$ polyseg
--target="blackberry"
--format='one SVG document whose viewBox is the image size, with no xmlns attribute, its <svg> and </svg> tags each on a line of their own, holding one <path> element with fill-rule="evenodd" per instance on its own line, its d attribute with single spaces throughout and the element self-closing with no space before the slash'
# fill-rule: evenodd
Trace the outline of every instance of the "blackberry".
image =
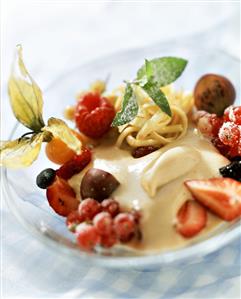
<svg viewBox="0 0 241 299">
<path fill-rule="evenodd" d="M 43 189 L 47 189 L 53 182 L 55 178 L 56 174 L 55 170 L 51 169 L 52 168 L 47 168 L 39 173 L 36 179 L 36 183 L 39 188 Z"/>
<path fill-rule="evenodd" d="M 241 160 L 236 160 L 231 163 L 219 169 L 220 174 L 224 177 L 228 177 L 236 180 L 240 182 L 241 182 Z"/>
</svg>

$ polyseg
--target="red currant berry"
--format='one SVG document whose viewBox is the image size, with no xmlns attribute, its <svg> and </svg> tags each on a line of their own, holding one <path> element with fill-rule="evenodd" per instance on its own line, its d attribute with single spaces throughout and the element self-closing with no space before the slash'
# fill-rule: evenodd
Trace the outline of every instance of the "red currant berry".
<svg viewBox="0 0 241 299">
<path fill-rule="evenodd" d="M 118 238 L 121 242 L 127 242 L 131 240 L 134 237 L 136 230 L 137 227 L 136 222 L 133 216 L 134 215 L 132 215 L 128 213 L 121 213 L 117 215 L 114 220 L 114 228 Z"/>
<path fill-rule="evenodd" d="M 116 244 L 118 240 L 117 241 L 117 237 L 116 234 L 114 230 L 112 230 L 108 235 L 104 235 L 100 236 L 100 244 L 102 247 L 109 248 Z"/>
<path fill-rule="evenodd" d="M 218 135 L 220 139 L 225 145 L 230 145 L 228 146 L 234 147 L 238 145 L 240 140 L 240 130 L 239 126 L 231 122 L 225 122 L 220 129 Z"/>
<path fill-rule="evenodd" d="M 88 199 L 84 199 L 79 205 L 78 210 L 80 215 L 86 220 L 92 220 L 95 215 L 97 214 L 101 211 L 101 207 L 99 203 L 95 200 L 91 198 L 86 198 Z"/>
<path fill-rule="evenodd" d="M 92 225 L 84 223 L 81 224 L 76 227 L 76 233 L 77 243 L 81 249 L 88 251 L 89 251 L 93 250 L 96 245 L 98 244 L 99 240 L 99 235 L 95 227 Z"/>
<path fill-rule="evenodd" d="M 66 224 L 68 228 L 71 232 L 75 232 L 75 230 L 77 226 L 78 225 L 84 221 L 84 218 L 80 215 L 78 211 L 73 211 L 67 216 L 66 220 Z"/>
<path fill-rule="evenodd" d="M 223 124 L 223 118 L 221 117 L 219 117 L 215 114 L 211 114 L 210 117 L 210 123 L 212 127 L 212 135 L 213 137 L 217 137 L 220 129 Z"/>
<path fill-rule="evenodd" d="M 111 216 L 108 212 L 100 212 L 94 217 L 93 222 L 94 225 L 100 235 L 108 235 L 112 232 L 113 228 L 113 220 Z"/>
<path fill-rule="evenodd" d="M 120 209 L 119 203 L 116 200 L 112 199 L 106 199 L 101 202 L 101 204 L 102 210 L 107 212 L 113 217 L 114 217 L 119 213 Z"/>
</svg>

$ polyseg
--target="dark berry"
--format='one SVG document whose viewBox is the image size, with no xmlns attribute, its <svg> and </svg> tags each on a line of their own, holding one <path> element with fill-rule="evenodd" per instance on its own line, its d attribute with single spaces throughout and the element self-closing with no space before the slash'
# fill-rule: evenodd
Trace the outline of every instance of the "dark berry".
<svg viewBox="0 0 241 299">
<path fill-rule="evenodd" d="M 109 197 L 119 185 L 120 184 L 113 175 L 103 170 L 99 169 L 92 168 L 87 171 L 82 180 L 80 190 L 82 199 L 87 198 L 93 198 L 99 201 L 100 202 Z"/>
<path fill-rule="evenodd" d="M 52 168 L 48 168 L 39 173 L 36 179 L 36 183 L 39 188 L 44 189 L 45 189 L 50 186 L 53 182 L 55 178 L 56 174 L 55 170 L 51 169 Z"/>
<path fill-rule="evenodd" d="M 241 182 L 241 160 L 237 161 L 234 161 L 231 163 L 219 169 L 220 173 L 223 177 L 227 177 L 232 178 L 236 180 Z"/>
<path fill-rule="evenodd" d="M 152 146 L 141 146 L 143 147 L 138 147 L 133 150 L 132 152 L 132 156 L 135 158 L 139 158 L 147 155 L 157 150 L 159 148 Z"/>
</svg>

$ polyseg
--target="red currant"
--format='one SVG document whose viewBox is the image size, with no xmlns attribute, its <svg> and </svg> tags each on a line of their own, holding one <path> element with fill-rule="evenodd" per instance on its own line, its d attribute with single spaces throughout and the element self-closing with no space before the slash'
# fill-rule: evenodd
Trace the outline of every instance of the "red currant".
<svg viewBox="0 0 241 299">
<path fill-rule="evenodd" d="M 121 213 L 117 215 L 114 220 L 114 228 L 118 238 L 121 242 L 127 242 L 131 240 L 134 236 L 136 231 L 136 228 L 137 226 L 134 218 L 133 215 L 132 215 L 128 213 Z"/>
<path fill-rule="evenodd" d="M 93 225 L 84 223 L 78 225 L 76 229 L 77 239 L 77 243 L 81 249 L 88 251 L 89 251 L 93 250 L 96 245 L 98 244 L 99 240 L 99 235 L 96 229 Z"/>
<path fill-rule="evenodd" d="M 80 215 L 86 220 L 92 220 L 95 215 L 97 214 L 101 211 L 101 207 L 99 203 L 95 200 L 91 198 L 86 198 L 88 199 L 84 199 L 79 205 L 78 210 Z"/>
<path fill-rule="evenodd" d="M 111 216 L 114 217 L 119 213 L 120 209 L 119 203 L 116 200 L 112 199 L 106 199 L 101 202 L 101 204 L 102 210 L 107 212 L 110 213 Z"/>
<path fill-rule="evenodd" d="M 111 216 L 108 212 L 100 212 L 94 217 L 93 222 L 94 225 L 100 235 L 108 235 L 112 232 L 113 228 L 113 220 Z"/>
<path fill-rule="evenodd" d="M 116 234 L 114 230 L 112 230 L 108 235 L 104 235 L 100 236 L 100 244 L 102 247 L 109 248 L 116 244 L 118 240 L 117 241 L 117 237 Z"/>
<path fill-rule="evenodd" d="M 78 225 L 84 221 L 84 218 L 80 215 L 78 211 L 73 211 L 67 216 L 66 220 L 66 224 L 68 228 L 71 232 L 75 232 L 76 226 Z"/>
</svg>

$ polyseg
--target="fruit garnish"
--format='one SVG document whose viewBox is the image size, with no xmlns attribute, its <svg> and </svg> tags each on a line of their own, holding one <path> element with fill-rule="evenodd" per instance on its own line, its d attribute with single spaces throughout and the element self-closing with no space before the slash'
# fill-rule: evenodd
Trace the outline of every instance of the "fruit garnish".
<svg viewBox="0 0 241 299">
<path fill-rule="evenodd" d="M 237 218 L 241 215 L 241 183 L 237 181 L 230 178 L 210 178 L 212 179 L 194 180 L 189 180 L 184 183 L 188 189 L 197 201 L 198 201 L 205 206 L 210 209 L 210 211 L 217 215 L 224 220 L 231 221 Z"/>
<path fill-rule="evenodd" d="M 235 99 L 235 90 L 231 82 L 226 78 L 222 76 L 214 74 L 208 74 L 201 77 L 196 84 L 194 91 L 194 96 L 196 108 L 200 110 L 204 110 L 210 113 L 214 113 L 218 115 L 218 116 L 222 116 L 225 109 L 229 106 L 233 104 Z"/>
<path fill-rule="evenodd" d="M 77 137 L 73 134 L 71 129 L 61 120 L 54 118 L 49 118 L 47 127 L 45 126 L 42 115 L 43 102 L 41 90 L 28 72 L 24 64 L 22 56 L 22 47 L 17 45 L 17 53 L 13 68 L 8 83 L 8 90 L 12 109 L 18 121 L 31 130 L 19 138 L 13 141 L 5 141 L 1 142 L 0 155 L 1 153 L 1 165 L 6 167 L 17 168 L 26 167 L 32 164 L 38 156 L 42 142 L 48 142 L 53 138 L 57 137 L 67 144 L 69 148 L 79 154 L 81 151 L 81 143 Z"/>
<path fill-rule="evenodd" d="M 128 82 L 125 81 L 126 85 L 123 102 L 121 110 L 117 113 L 115 118 L 112 123 L 112 126 L 120 126 L 130 122 L 137 116 L 138 112 L 138 104 L 137 97 L 135 93 L 135 87 L 138 86 L 143 89 L 147 96 L 149 96 L 162 111 L 171 117 L 171 110 L 167 99 L 165 95 L 160 88 L 166 86 L 171 83 L 175 81 L 182 73 L 186 66 L 187 61 L 181 58 L 171 57 L 163 57 L 161 58 L 156 58 L 149 61 L 145 59 L 145 64 L 138 70 L 136 79 L 132 81 Z"/>
<path fill-rule="evenodd" d="M 31 138 L 24 137 L 16 140 L 11 141 L 7 141 L 1 142 L 1 146 L 0 151 L 1 157 L 0 162 L 1 166 L 12 168 L 16 168 L 27 167 L 33 163 L 37 158 L 39 154 L 44 137 L 45 136 L 41 133 L 33 135 Z"/>
<path fill-rule="evenodd" d="M 82 200 L 80 204 L 79 203 L 78 211 L 79 213 L 84 219 L 89 221 L 93 219 L 95 215 L 97 215 L 100 211 L 101 213 L 101 207 L 99 203 L 99 202 L 92 198 L 88 198 L 83 200 Z"/>
<path fill-rule="evenodd" d="M 89 149 L 85 148 L 86 149 L 83 149 L 81 154 L 78 155 L 76 154 L 68 161 L 60 167 L 57 171 L 57 175 L 62 178 L 66 180 L 70 179 L 73 175 L 77 174 L 80 172 L 90 163 L 92 154 L 91 155 L 91 151 Z"/>
<path fill-rule="evenodd" d="M 56 178 L 53 184 L 49 187 L 48 186 L 46 194 L 49 204 L 57 214 L 67 217 L 69 213 L 78 209 L 79 202 L 76 197 L 76 195 L 74 191 L 69 185 L 66 181 L 60 178 L 56 177 Z"/>
<path fill-rule="evenodd" d="M 137 225 L 135 220 L 132 214 L 128 213 L 119 213 L 114 219 L 114 227 L 116 234 L 118 238 L 121 242 L 128 242 L 133 238 L 135 234 L 137 229 Z"/>
<path fill-rule="evenodd" d="M 77 238 L 76 239 L 78 244 L 80 248 L 86 251 L 92 251 L 99 241 L 99 235 L 96 229 L 93 225 L 85 223 L 81 223 L 81 224 L 77 226 L 76 231 Z"/>
<path fill-rule="evenodd" d="M 77 210 L 70 212 L 67 217 L 66 220 L 66 225 L 69 231 L 74 232 L 75 232 L 77 226 L 85 220 L 83 217 L 84 216 L 81 216 Z"/>
<path fill-rule="evenodd" d="M 90 168 L 86 173 L 83 178 L 81 182 L 80 191 L 82 199 L 89 198 L 93 198 L 100 202 L 105 199 L 109 197 L 119 185 L 120 184 L 115 177 L 111 174 L 103 170 L 94 168 Z"/>
<path fill-rule="evenodd" d="M 45 169 L 39 173 L 36 179 L 36 183 L 39 188 L 45 189 L 51 185 L 53 183 L 56 176 L 56 171 L 50 168 L 46 168 L 48 169 Z"/>
<path fill-rule="evenodd" d="M 241 136 L 241 130 L 239 126 L 232 122 L 229 121 L 224 123 L 223 124 L 219 131 L 218 136 L 222 143 L 226 145 L 228 145 L 232 147 L 237 147 L 241 139 L 240 134 Z"/>
<path fill-rule="evenodd" d="M 241 182 L 241 160 L 237 160 L 219 169 L 220 174 L 224 177 L 228 177 L 236 180 Z"/>
<path fill-rule="evenodd" d="M 231 121 L 236 124 L 239 125 L 241 125 L 241 106 L 235 107 L 231 106 L 227 108 L 224 112 L 224 117 L 225 121 Z"/>
<path fill-rule="evenodd" d="M 112 122 L 115 116 L 115 110 L 112 104 L 104 97 L 97 93 L 88 92 L 80 98 L 76 107 L 75 116 L 75 120 L 77 128 L 78 126 L 79 131 L 83 133 L 87 136 L 93 138 L 99 138 L 109 131 Z"/>
<path fill-rule="evenodd" d="M 114 230 L 112 230 L 109 234 L 105 235 L 100 235 L 99 245 L 105 248 L 109 248 L 116 244 L 118 240 L 117 237 L 117 236 Z"/>
<path fill-rule="evenodd" d="M 206 209 L 197 202 L 193 200 L 187 200 L 180 208 L 178 211 L 176 218 L 176 228 L 177 232 L 181 234 L 184 237 L 188 238 L 192 237 L 196 235 L 206 226 L 207 220 L 207 214 Z"/>
<path fill-rule="evenodd" d="M 135 148 L 132 152 L 132 156 L 135 158 L 139 158 L 147 155 L 157 150 L 158 148 L 159 147 L 149 146 L 142 146 L 144 147 L 139 147 Z"/>
<path fill-rule="evenodd" d="M 107 212 L 100 212 L 94 217 L 93 222 L 93 223 L 97 230 L 100 235 L 106 235 L 104 236 L 111 234 L 113 230 L 113 220 L 111 215 Z"/>
<path fill-rule="evenodd" d="M 114 217 L 119 213 L 120 209 L 119 203 L 115 200 L 110 198 L 111 199 L 104 199 L 101 203 L 101 207 L 103 211 L 107 212 L 113 217 Z"/>
</svg>

